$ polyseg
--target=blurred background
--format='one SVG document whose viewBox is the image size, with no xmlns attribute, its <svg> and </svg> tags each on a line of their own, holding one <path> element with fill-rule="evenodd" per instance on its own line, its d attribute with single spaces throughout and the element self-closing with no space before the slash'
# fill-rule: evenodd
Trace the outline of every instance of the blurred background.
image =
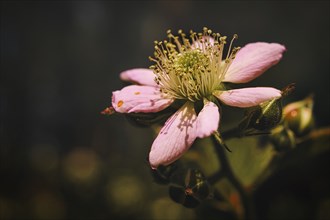
<svg viewBox="0 0 330 220">
<path fill-rule="evenodd" d="M 172 202 L 168 196 L 167 188 L 154 183 L 146 159 L 153 139 L 151 129 L 135 127 L 122 115 L 107 117 L 99 113 L 110 104 L 112 91 L 120 89 L 124 85 L 119 78 L 119 73 L 127 69 L 139 67 L 147 68 L 151 64 L 147 57 L 153 54 L 153 41 L 165 39 L 167 28 L 175 31 L 179 29 L 201 31 L 204 26 L 229 37 L 236 33 L 240 37 L 234 44 L 239 47 L 255 41 L 276 42 L 285 45 L 287 49 L 280 63 L 252 82 L 248 86 L 269 86 L 282 88 L 291 83 L 296 83 L 296 90 L 284 101 L 289 102 L 304 98 L 310 94 L 314 94 L 316 123 L 319 127 L 330 125 L 329 110 L 330 106 L 329 41 L 330 6 L 328 1 L 292 1 L 288 2 L 274 1 L 140 1 L 47 1 L 41 2 L 1 1 L 1 30 L 0 145 L 0 219 L 118 219 L 122 218 L 141 219 L 197 219 L 194 211 Z M 234 109 L 224 110 L 223 125 L 232 124 L 239 119 L 241 111 Z M 330 207 L 328 199 L 324 206 Z"/>
</svg>

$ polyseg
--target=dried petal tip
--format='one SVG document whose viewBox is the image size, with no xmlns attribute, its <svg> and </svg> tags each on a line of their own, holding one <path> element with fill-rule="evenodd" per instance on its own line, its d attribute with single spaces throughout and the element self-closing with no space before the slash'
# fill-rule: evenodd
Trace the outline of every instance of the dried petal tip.
<svg viewBox="0 0 330 220">
<path fill-rule="evenodd" d="M 108 107 L 104 109 L 101 113 L 102 115 L 106 115 L 109 116 L 115 113 L 115 111 L 113 107 Z"/>
</svg>

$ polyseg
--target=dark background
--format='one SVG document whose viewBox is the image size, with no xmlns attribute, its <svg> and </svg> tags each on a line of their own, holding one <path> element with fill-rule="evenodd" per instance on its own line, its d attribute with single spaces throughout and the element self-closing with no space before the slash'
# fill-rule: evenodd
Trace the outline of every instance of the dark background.
<svg viewBox="0 0 330 220">
<path fill-rule="evenodd" d="M 0 219 L 108 219 L 119 216 L 137 219 L 190 219 L 195 217 L 192 211 L 172 202 L 167 195 L 166 188 L 153 183 L 146 160 L 152 141 L 152 130 L 134 127 L 122 116 L 105 117 L 99 113 L 110 104 L 112 91 L 120 89 L 123 85 L 118 76 L 121 71 L 132 68 L 150 66 L 148 56 L 153 54 L 153 41 L 165 39 L 167 28 L 175 31 L 179 29 L 201 31 L 204 26 L 229 37 L 236 33 L 240 36 L 234 45 L 241 46 L 255 41 L 276 42 L 285 45 L 287 49 L 280 63 L 252 82 L 248 86 L 269 86 L 281 88 L 290 83 L 296 83 L 296 89 L 285 101 L 296 101 L 313 93 L 315 100 L 314 111 L 318 127 L 326 126 L 330 123 L 329 110 L 329 26 L 330 14 L 328 1 L 267 1 L 148 1 L 144 2 L 122 1 L 74 1 L 70 2 L 58 1 L 29 2 L 1 1 L 1 54 L 0 123 L 1 138 L 0 159 Z M 223 124 L 237 120 L 237 110 L 224 111 Z"/>
</svg>

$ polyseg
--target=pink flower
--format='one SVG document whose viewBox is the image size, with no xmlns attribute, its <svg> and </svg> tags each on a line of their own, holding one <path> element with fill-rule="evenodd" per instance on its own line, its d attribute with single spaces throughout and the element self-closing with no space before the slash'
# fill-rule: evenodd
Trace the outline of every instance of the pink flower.
<svg viewBox="0 0 330 220">
<path fill-rule="evenodd" d="M 125 71 L 120 74 L 121 79 L 137 84 L 125 87 L 121 90 L 113 92 L 112 105 L 116 112 L 123 113 L 142 113 L 158 112 L 170 106 L 176 98 L 187 101 L 168 119 L 156 138 L 153 142 L 149 156 L 149 161 L 152 168 L 156 168 L 160 165 L 167 165 L 173 162 L 183 155 L 193 143 L 196 138 L 208 137 L 218 130 L 220 120 L 219 101 L 224 104 L 244 108 L 258 105 L 261 103 L 281 96 L 281 91 L 268 87 L 261 87 L 234 89 L 228 90 L 223 82 L 240 83 L 246 83 L 259 76 L 269 68 L 279 62 L 286 47 L 279 44 L 259 42 L 249 44 L 242 48 L 231 48 L 232 43 L 236 36 L 232 40 L 226 56 L 224 58 L 223 53 L 226 37 L 213 33 L 205 27 L 202 33 L 191 32 L 190 41 L 185 34 L 179 31 L 180 38 L 168 31 L 168 41 L 155 42 L 155 57 L 150 59 L 156 63 L 149 69 L 133 69 Z M 197 113 L 194 107 L 195 103 L 203 103 L 203 108 Z"/>
</svg>

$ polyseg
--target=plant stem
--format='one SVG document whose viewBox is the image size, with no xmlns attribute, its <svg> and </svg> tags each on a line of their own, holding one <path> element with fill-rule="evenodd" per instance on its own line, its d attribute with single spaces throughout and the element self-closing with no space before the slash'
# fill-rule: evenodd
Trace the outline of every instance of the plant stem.
<svg viewBox="0 0 330 220">
<path fill-rule="evenodd" d="M 221 165 L 221 169 L 217 172 L 221 174 L 222 175 L 218 175 L 222 178 L 224 173 L 225 175 L 231 183 L 236 189 L 240 197 L 240 200 L 242 204 L 242 206 L 244 210 L 244 215 L 243 219 L 250 220 L 250 219 L 254 219 L 251 205 L 252 206 L 249 201 L 250 199 L 246 192 L 241 184 L 235 176 L 232 170 L 224 150 L 223 141 L 219 142 L 218 138 L 214 135 L 212 137 L 212 141 L 213 141 L 215 145 L 215 149 Z"/>
</svg>

